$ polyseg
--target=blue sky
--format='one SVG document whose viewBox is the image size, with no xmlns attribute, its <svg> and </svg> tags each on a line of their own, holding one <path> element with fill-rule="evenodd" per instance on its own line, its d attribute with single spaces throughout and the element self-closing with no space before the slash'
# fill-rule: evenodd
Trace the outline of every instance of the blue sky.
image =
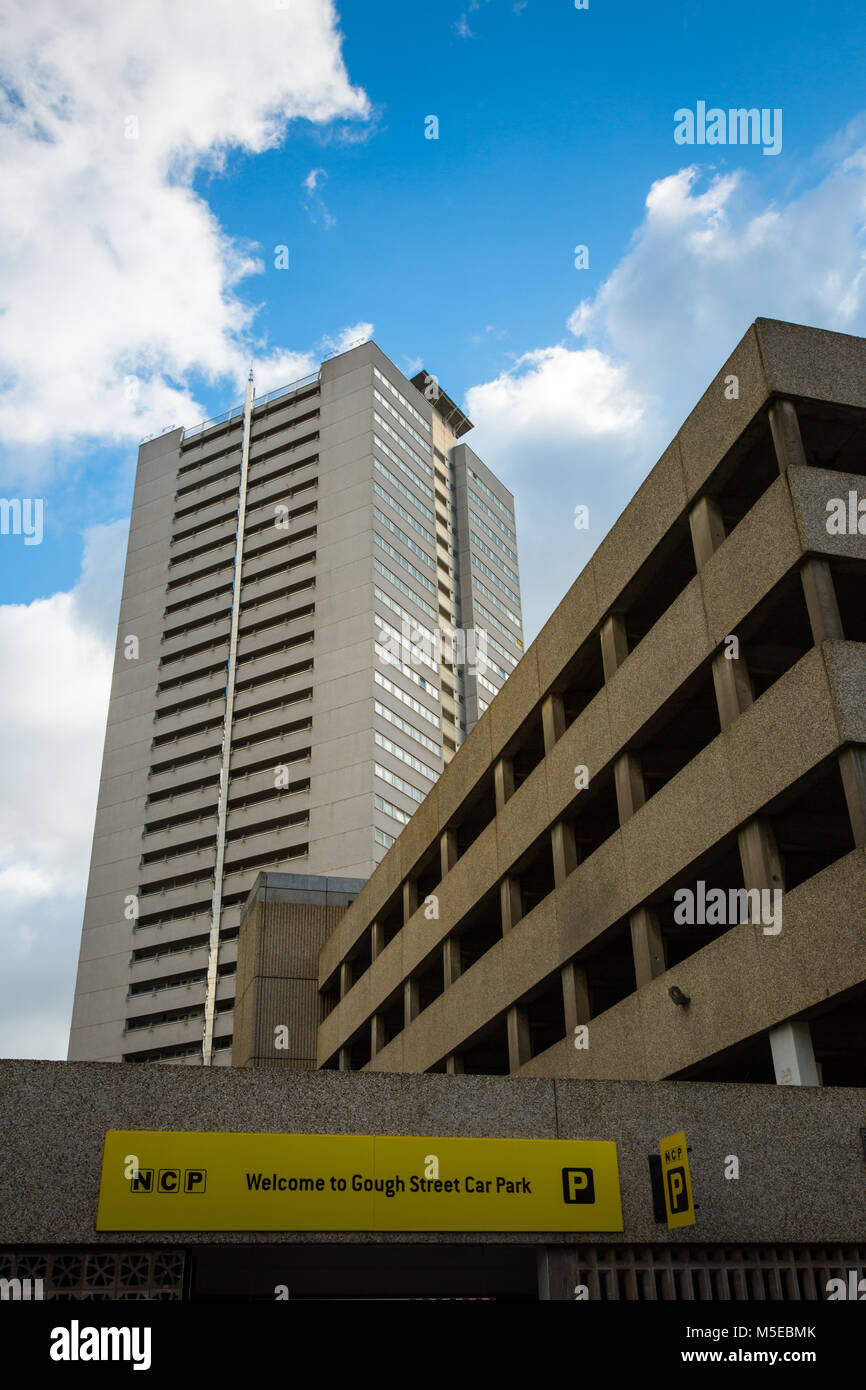
<svg viewBox="0 0 866 1390">
<path fill-rule="evenodd" d="M 0 306 L 0 497 L 44 498 L 43 543 L 0 535 L 0 892 L 0 1013 L 23 1056 L 64 1055 L 138 440 L 171 424 L 192 424 L 239 400 L 251 357 L 261 391 L 304 375 L 328 352 L 370 334 L 403 370 L 430 369 L 477 424 L 468 441 L 515 492 L 527 637 L 535 635 L 751 321 L 765 315 L 866 335 L 866 10 L 859 4 L 735 0 L 725 6 L 594 1 L 581 11 L 569 0 L 441 0 L 423 5 L 367 0 L 152 0 L 146 7 L 82 0 L 70 14 L 52 0 L 7 0 L 0 22 Z M 782 151 L 768 157 L 760 146 L 675 144 L 674 111 L 697 104 L 782 110 Z M 589 531 L 574 531 L 574 506 L 589 506 Z M 575 245 L 589 247 L 589 268 L 574 268 Z M 289 247 L 289 269 L 274 267 L 276 247 Z M 438 117 L 439 139 L 425 139 L 426 117 Z"/>
<path fill-rule="evenodd" d="M 696 102 L 783 108 L 784 145 L 780 157 L 765 157 L 755 146 L 688 151 L 705 168 L 747 170 L 762 202 L 788 198 L 821 175 L 817 151 L 858 113 L 866 47 L 866 11 L 856 4 L 732 3 L 721 13 L 700 3 L 648 5 L 592 0 L 584 12 L 563 0 L 486 0 L 473 10 L 447 0 L 424 7 L 347 0 L 338 10 L 349 80 L 366 91 L 373 109 L 371 122 L 320 125 L 296 120 L 277 147 L 258 154 L 229 148 L 223 170 L 197 172 L 193 185 L 227 234 L 263 260 L 263 271 L 244 278 L 239 295 L 257 311 L 248 344 L 313 352 L 344 323 L 369 322 L 381 347 L 404 368 L 423 358 L 455 398 L 507 368 L 525 351 L 558 340 L 577 299 L 591 296 L 624 254 L 641 217 L 648 188 L 686 162 L 672 138 L 674 109 Z M 83 529 L 127 513 L 134 471 L 134 442 L 57 436 L 48 447 L 58 463 L 46 510 L 47 545 L 0 547 L 2 598 L 17 603 L 73 586 L 80 570 Z M 207 380 L 193 363 L 184 379 L 207 416 L 238 394 L 227 379 Z M 590 269 L 575 272 L 571 248 L 580 241 L 590 247 Z M 318 198 L 306 208 L 303 180 L 320 168 Z M 289 271 L 274 269 L 274 246 L 289 246 Z M 439 116 L 439 140 L 424 139 L 424 117 Z M 546 595 L 548 610 L 560 595 Z"/>
</svg>

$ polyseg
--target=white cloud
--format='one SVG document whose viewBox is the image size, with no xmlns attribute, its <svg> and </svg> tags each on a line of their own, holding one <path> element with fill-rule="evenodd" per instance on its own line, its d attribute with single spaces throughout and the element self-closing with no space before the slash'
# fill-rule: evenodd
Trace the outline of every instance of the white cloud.
<svg viewBox="0 0 866 1390">
<path fill-rule="evenodd" d="M 86 532 L 82 574 L 76 589 L 28 604 L 0 606 L 0 765 L 4 770 L 0 798 L 0 898 L 4 906 L 0 954 L 0 1055 L 65 1056 L 108 701 L 122 566 L 128 524 L 125 520 Z"/>
<path fill-rule="evenodd" d="M 336 218 L 331 214 L 326 205 L 323 196 L 319 190 L 321 186 L 328 178 L 327 172 L 322 168 L 313 168 L 302 182 L 307 195 L 304 201 L 305 210 L 313 223 L 322 223 L 327 230 L 336 224 Z"/>
<path fill-rule="evenodd" d="M 615 360 L 626 360 L 643 389 L 664 396 L 674 429 L 680 422 L 672 415 L 687 412 L 755 317 L 773 317 L 854 333 L 866 329 L 866 146 L 845 151 L 822 169 L 812 186 L 785 202 L 762 200 L 757 182 L 741 173 L 703 176 L 692 166 L 654 183 L 647 194 L 645 217 L 628 251 L 591 302 L 581 304 L 569 320 L 572 331 L 603 347 Z"/>
<path fill-rule="evenodd" d="M 80 0 L 59 14 L 53 0 L 6 0 L 0 38 L 0 163 L 5 213 L 0 238 L 0 281 L 7 287 L 0 308 L 0 430 L 8 441 L 38 445 L 57 437 L 139 437 L 175 421 L 188 423 L 204 413 L 179 382 L 193 370 L 212 380 L 228 376 L 241 390 L 254 331 L 252 312 L 237 297 L 241 279 L 263 266 L 253 248 L 229 240 L 191 183 L 201 168 L 220 169 L 230 151 L 258 152 L 279 144 L 293 119 L 319 123 L 367 117 L 367 98 L 347 80 L 332 0 L 296 0 L 282 6 L 263 0 L 240 6 L 229 0 L 152 0 L 146 5 L 106 5 L 100 0 Z M 124 387 L 126 377 L 138 378 L 137 398 Z"/>
<path fill-rule="evenodd" d="M 525 632 L 531 640 L 588 559 L 617 513 L 610 508 L 610 477 L 635 470 L 645 438 L 650 405 L 631 378 L 630 371 L 595 348 L 581 349 L 559 345 L 528 352 L 491 382 L 471 388 L 466 397 L 466 411 L 476 427 L 468 441 L 515 493 Z M 590 506 L 590 531 L 574 529 L 574 508 L 580 504 Z"/>
<path fill-rule="evenodd" d="M 373 323 L 360 321 L 355 324 L 344 328 L 335 339 L 324 335 L 319 345 L 323 354 L 338 355 L 369 340 L 372 336 L 373 330 Z"/>
<path fill-rule="evenodd" d="M 722 174 L 690 167 L 654 182 L 647 193 L 645 215 L 621 260 L 591 300 L 581 302 L 567 321 L 573 338 L 527 352 L 507 372 L 468 391 L 465 408 L 477 427 L 477 448 L 516 493 L 526 632 L 531 638 L 553 610 L 728 355 L 756 317 L 773 317 L 853 333 L 866 334 L 866 147 L 862 124 L 854 123 L 810 162 L 811 186 L 783 201 L 762 199 L 759 183 L 738 171 Z M 590 530 L 574 530 L 574 506 L 589 505 Z"/>
<path fill-rule="evenodd" d="M 467 407 L 473 422 L 484 426 L 486 438 L 495 440 L 497 458 L 508 458 L 514 438 L 532 437 L 539 448 L 577 447 L 586 440 L 633 431 L 640 422 L 644 410 L 640 400 L 630 389 L 627 371 L 595 349 L 575 350 L 559 345 L 526 352 L 512 368 L 489 383 L 471 388 L 467 395 Z"/>
</svg>

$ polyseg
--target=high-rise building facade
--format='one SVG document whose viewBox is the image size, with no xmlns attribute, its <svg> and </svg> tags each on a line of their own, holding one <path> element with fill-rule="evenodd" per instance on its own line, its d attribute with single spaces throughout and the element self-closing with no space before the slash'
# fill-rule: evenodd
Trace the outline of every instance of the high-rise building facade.
<svg viewBox="0 0 866 1390">
<path fill-rule="evenodd" d="M 261 869 L 367 880 L 518 661 L 523 646 L 513 496 L 463 441 L 472 423 L 429 375 L 408 380 L 371 341 L 324 362 L 317 374 L 256 399 L 251 382 L 243 405 L 190 430 L 177 429 L 142 445 L 139 454 L 69 1053 L 69 1059 L 230 1063 L 237 937 L 242 905 Z"/>
</svg>

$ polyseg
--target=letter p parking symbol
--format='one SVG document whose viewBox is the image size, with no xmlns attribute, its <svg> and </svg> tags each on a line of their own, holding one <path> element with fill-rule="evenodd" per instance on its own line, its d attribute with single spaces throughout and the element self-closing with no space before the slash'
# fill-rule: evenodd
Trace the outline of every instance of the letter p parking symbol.
<svg viewBox="0 0 866 1390">
<path fill-rule="evenodd" d="M 685 1169 L 681 1166 L 667 1170 L 666 1178 L 668 1186 L 668 1200 L 671 1213 L 678 1214 L 688 1209 L 689 1205 L 689 1199 L 685 1179 Z"/>
<path fill-rule="evenodd" d="M 586 1204 L 595 1202 L 594 1179 L 592 1168 L 562 1168 L 563 1201 L 568 1204 Z"/>
</svg>

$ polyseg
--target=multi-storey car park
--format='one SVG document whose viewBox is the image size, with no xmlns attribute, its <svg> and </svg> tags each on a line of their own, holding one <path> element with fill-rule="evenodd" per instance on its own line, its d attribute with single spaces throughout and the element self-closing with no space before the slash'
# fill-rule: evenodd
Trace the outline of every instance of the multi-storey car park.
<svg viewBox="0 0 866 1390">
<path fill-rule="evenodd" d="M 854 337 L 757 319 L 378 868 L 331 930 L 319 956 L 318 1067 L 353 1070 L 864 1085 L 866 1076 L 866 343 Z M 249 905 L 248 985 L 255 981 L 263 930 L 277 949 L 290 950 L 291 924 L 279 876 L 266 876 Z M 277 992 L 249 1014 L 235 1060 L 262 1060 L 284 1004 Z M 272 1060 L 292 1067 L 306 1051 L 273 1053 Z"/>
<path fill-rule="evenodd" d="M 230 1063 L 236 954 L 241 908 L 260 869 L 367 879 L 523 654 L 513 497 L 462 439 L 472 424 L 430 375 L 408 381 L 371 341 L 324 362 L 316 374 L 258 398 L 249 385 L 244 404 L 192 429 L 177 429 L 142 445 L 139 454 L 69 1053 L 70 1059 Z M 487 638 L 485 662 L 474 660 L 475 647 L 451 638 L 479 629 Z"/>
</svg>

